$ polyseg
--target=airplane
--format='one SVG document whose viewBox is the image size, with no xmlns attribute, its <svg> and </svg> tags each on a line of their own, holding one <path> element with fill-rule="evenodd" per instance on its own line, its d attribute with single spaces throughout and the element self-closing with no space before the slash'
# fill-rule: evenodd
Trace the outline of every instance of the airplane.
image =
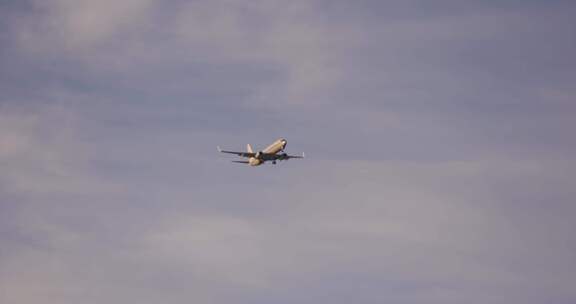
<svg viewBox="0 0 576 304">
<path fill-rule="evenodd" d="M 274 164 L 281 160 L 286 160 L 294 158 L 304 158 L 304 153 L 302 153 L 302 156 L 297 156 L 289 155 L 286 153 L 278 153 L 283 152 L 288 142 L 282 138 L 277 140 L 263 150 L 255 153 L 250 144 L 247 144 L 247 152 L 239 152 L 222 150 L 218 145 L 217 149 L 219 152 L 224 153 L 234 154 L 239 156 L 248 158 L 248 161 L 233 161 L 231 162 L 247 164 L 251 166 L 259 166 L 267 161 L 271 161 L 273 165 Z"/>
</svg>

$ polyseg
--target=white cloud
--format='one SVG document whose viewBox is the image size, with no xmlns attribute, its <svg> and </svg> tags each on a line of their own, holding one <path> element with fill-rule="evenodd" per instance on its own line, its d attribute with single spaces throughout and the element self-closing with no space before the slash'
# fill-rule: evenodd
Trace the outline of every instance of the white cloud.
<svg viewBox="0 0 576 304">
<path fill-rule="evenodd" d="M 74 52 L 86 52 L 107 44 L 112 38 L 121 36 L 130 30 L 138 29 L 146 19 L 154 5 L 154 0 L 136 0 L 118 1 L 108 0 L 98 1 L 82 0 L 78 1 L 70 0 L 50 0 L 46 1 L 35 1 L 36 14 L 29 16 L 20 32 L 20 37 L 24 47 L 30 51 L 63 50 Z"/>
<path fill-rule="evenodd" d="M 175 264 L 192 271 L 194 275 L 208 281 L 213 280 L 224 283 L 235 284 L 247 287 L 263 287 L 268 279 L 263 264 L 267 262 L 258 239 L 263 235 L 255 229 L 261 228 L 248 221 L 239 218 L 211 216 L 192 216 L 170 221 L 159 230 L 145 237 L 142 254 L 147 262 L 149 258 L 154 262 Z"/>
<path fill-rule="evenodd" d="M 57 194 L 115 192 L 121 188 L 97 178 L 87 171 L 87 163 L 85 147 L 81 144 L 77 137 L 76 130 L 78 116 L 71 107 L 56 104 L 26 109 L 17 107 L 9 108 L 0 108 L 0 162 L 3 166 L 0 175 L 0 180 L 7 191 L 40 198 L 45 194 Z"/>
<path fill-rule="evenodd" d="M 295 105 L 317 106 L 329 102 L 327 98 L 342 78 L 339 56 L 356 41 L 352 39 L 350 31 L 335 24 L 329 24 L 323 19 L 322 12 L 312 2 L 302 1 L 254 1 L 248 2 L 216 1 L 214 2 L 196 2 L 185 7 L 177 17 L 176 32 L 188 45 L 192 55 L 204 60 L 233 63 L 243 62 L 259 64 L 263 68 L 274 69 L 280 72 L 277 80 L 260 84 L 249 102 L 258 107 L 263 106 L 274 108 Z"/>
<path fill-rule="evenodd" d="M 511 221 L 498 205 L 499 198 L 484 181 L 485 170 L 495 167 L 503 167 L 502 163 L 449 162 L 440 164 L 378 163 L 349 162 L 345 164 L 319 162 L 307 171 L 305 180 L 282 185 L 282 189 L 258 192 L 264 208 L 276 208 L 281 205 L 281 211 L 266 216 L 250 217 L 222 215 L 201 215 L 185 212 L 167 215 L 165 224 L 157 226 L 143 238 L 145 262 L 173 264 L 175 268 L 186 269 L 203 277 L 230 284 L 275 288 L 288 282 L 305 281 L 342 273 L 361 274 L 379 277 L 383 279 L 425 282 L 436 282 L 441 286 L 485 286 L 474 291 L 484 290 L 486 294 L 497 293 L 501 285 L 513 290 L 556 282 L 560 292 L 566 293 L 566 271 L 559 280 L 543 274 L 537 279 L 533 277 L 536 273 L 514 265 L 514 261 L 525 263 L 539 259 L 543 251 L 540 247 L 546 240 L 532 238 L 529 244 L 524 242 L 518 229 L 530 230 L 531 220 Z M 555 261 L 548 261 L 548 266 L 554 268 Z"/>
<path fill-rule="evenodd" d="M 31 115 L 27 116 L 14 116 L 3 111 L 0 111 L 0 159 L 7 159 L 19 155 L 25 151 L 30 149 L 31 141 L 30 134 L 32 133 L 37 120 L 36 117 Z"/>
<path fill-rule="evenodd" d="M 331 93 L 342 78 L 341 61 L 345 51 L 358 41 L 353 30 L 325 20 L 320 9 L 315 6 L 315 2 L 300 1 L 197 1 L 161 6 L 152 0 L 110 1 L 84 1 L 52 0 L 35 3 L 36 13 L 23 20 L 16 31 L 22 47 L 29 52 L 70 60 L 78 59 L 92 72 L 140 78 L 148 73 L 152 78 L 156 74 L 150 69 L 162 69 L 196 63 L 235 66 L 252 65 L 263 71 L 273 71 L 275 76 L 255 84 L 245 105 L 272 109 L 290 106 L 319 106 L 330 102 Z"/>
</svg>

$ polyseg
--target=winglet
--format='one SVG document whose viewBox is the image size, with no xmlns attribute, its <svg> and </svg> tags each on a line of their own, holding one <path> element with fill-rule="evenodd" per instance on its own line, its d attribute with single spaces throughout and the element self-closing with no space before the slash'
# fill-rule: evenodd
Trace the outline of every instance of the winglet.
<svg viewBox="0 0 576 304">
<path fill-rule="evenodd" d="M 218 152 L 222 152 L 221 148 L 218 146 L 217 145 L 217 150 Z"/>
<path fill-rule="evenodd" d="M 302 158 L 305 158 L 305 154 L 306 153 L 302 152 Z"/>
</svg>

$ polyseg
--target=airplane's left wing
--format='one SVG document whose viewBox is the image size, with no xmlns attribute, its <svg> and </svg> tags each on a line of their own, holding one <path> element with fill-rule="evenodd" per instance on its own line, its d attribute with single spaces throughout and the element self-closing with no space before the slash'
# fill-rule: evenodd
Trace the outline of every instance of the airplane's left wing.
<svg viewBox="0 0 576 304">
<path fill-rule="evenodd" d="M 218 146 L 217 148 L 219 152 L 223 153 L 234 154 L 243 157 L 253 157 L 257 154 L 256 153 L 250 152 L 243 152 L 229 151 L 223 150 Z"/>
<path fill-rule="evenodd" d="M 288 155 L 284 154 L 280 155 L 279 159 L 284 160 L 296 158 L 299 159 L 305 158 L 305 156 L 303 152 L 301 156 L 292 155 Z"/>
<path fill-rule="evenodd" d="M 249 164 L 249 161 L 231 161 L 235 163 Z"/>
<path fill-rule="evenodd" d="M 287 159 L 298 158 L 300 159 L 305 157 L 302 155 L 303 156 L 298 156 L 288 155 L 286 157 Z"/>
</svg>

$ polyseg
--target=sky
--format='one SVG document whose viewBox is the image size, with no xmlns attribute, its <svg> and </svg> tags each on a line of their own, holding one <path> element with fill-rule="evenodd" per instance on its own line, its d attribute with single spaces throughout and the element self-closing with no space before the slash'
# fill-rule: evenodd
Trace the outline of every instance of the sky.
<svg viewBox="0 0 576 304">
<path fill-rule="evenodd" d="M 412 304 L 427 303 L 546 303 L 576 303 L 576 136 L 576 2 L 557 0 L 386 0 L 249 0 L 98 0 L 5 0 L 0 2 L 0 298 L 2 304 L 139 303 L 143 304 L 386 303 Z M 307 158 L 253 168 L 229 162 L 237 158 L 217 153 L 216 146 L 243 151 L 248 143 L 261 149 L 279 137 L 288 139 L 288 153 L 306 152 Z"/>
</svg>

